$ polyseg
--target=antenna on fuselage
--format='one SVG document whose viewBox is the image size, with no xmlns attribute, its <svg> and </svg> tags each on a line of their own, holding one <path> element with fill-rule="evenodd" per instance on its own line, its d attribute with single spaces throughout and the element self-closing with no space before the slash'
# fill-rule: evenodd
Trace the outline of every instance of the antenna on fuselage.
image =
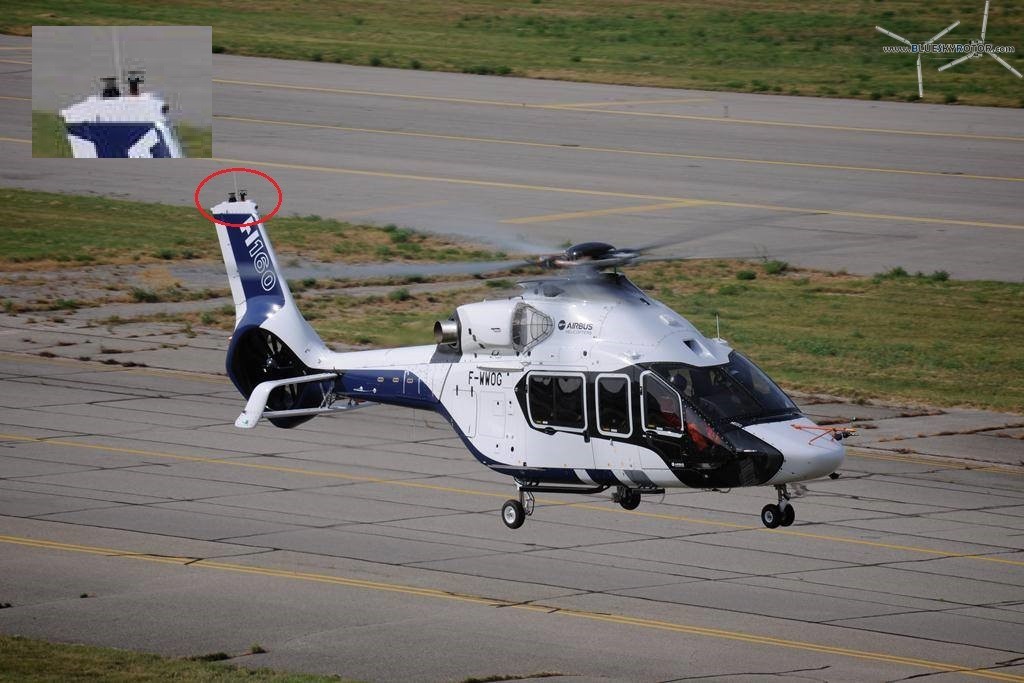
<svg viewBox="0 0 1024 683">
<path fill-rule="evenodd" d="M 118 35 L 117 27 L 111 27 L 113 47 L 114 75 L 115 81 L 114 83 L 118 90 L 120 90 L 122 65 L 121 64 L 120 43 Z"/>
<path fill-rule="evenodd" d="M 716 311 L 716 338 L 721 340 L 719 314 Z"/>
</svg>

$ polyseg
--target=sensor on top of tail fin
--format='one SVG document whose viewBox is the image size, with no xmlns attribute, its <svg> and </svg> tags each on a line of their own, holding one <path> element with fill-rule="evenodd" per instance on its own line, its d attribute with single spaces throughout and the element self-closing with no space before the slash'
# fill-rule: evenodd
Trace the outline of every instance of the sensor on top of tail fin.
<svg viewBox="0 0 1024 683">
<path fill-rule="evenodd" d="M 181 158 L 183 154 L 166 116 L 169 107 L 161 98 L 151 93 L 140 91 L 145 76 L 141 70 L 130 70 L 126 76 L 128 91 L 125 95 L 116 77 L 104 78 L 100 94 L 92 96 L 61 111 L 67 131 L 67 137 L 75 158 Z"/>
</svg>

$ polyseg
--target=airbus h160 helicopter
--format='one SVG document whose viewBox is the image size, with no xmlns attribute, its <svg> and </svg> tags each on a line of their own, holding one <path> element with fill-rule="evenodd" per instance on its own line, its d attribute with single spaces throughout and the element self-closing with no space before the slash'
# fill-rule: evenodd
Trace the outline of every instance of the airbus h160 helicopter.
<svg viewBox="0 0 1024 683">
<path fill-rule="evenodd" d="M 316 416 L 382 403 L 435 411 L 446 418 L 476 459 L 495 471 L 513 477 L 519 496 L 504 503 L 500 516 L 507 527 L 517 529 L 534 510 L 534 493 L 596 494 L 614 487 L 613 498 L 626 510 L 636 509 L 643 495 L 663 493 L 669 487 L 714 489 L 771 484 L 777 490 L 777 502 L 763 506 L 760 520 L 769 528 L 792 525 L 796 517 L 786 484 L 832 475 L 843 461 L 846 430 L 815 426 L 762 370 L 720 338 L 706 338 L 686 319 L 642 291 L 615 269 L 640 258 L 645 249 L 618 249 L 606 243 L 584 243 L 531 263 L 568 272 L 560 276 L 522 282 L 518 296 L 460 305 L 449 319 L 434 324 L 435 345 L 348 352 L 331 351 L 300 314 L 281 272 L 255 203 L 241 195 L 212 207 L 236 309 L 236 325 L 227 353 L 227 372 L 247 403 L 235 426 L 252 429 L 261 418 L 288 429 Z"/>
</svg>

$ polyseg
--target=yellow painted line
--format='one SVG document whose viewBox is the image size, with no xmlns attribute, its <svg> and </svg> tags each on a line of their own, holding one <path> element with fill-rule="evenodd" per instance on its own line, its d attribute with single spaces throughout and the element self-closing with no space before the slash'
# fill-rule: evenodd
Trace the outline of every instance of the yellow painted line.
<svg viewBox="0 0 1024 683">
<path fill-rule="evenodd" d="M 0 351 L 0 358 L 7 358 L 21 362 L 36 362 L 46 364 L 66 365 L 70 364 L 87 365 L 83 371 L 102 372 L 128 371 L 127 367 L 106 364 L 96 361 L 84 361 L 72 358 L 52 357 L 45 357 L 30 353 L 22 353 L 7 351 Z M 169 377 L 215 383 L 224 385 L 225 377 L 211 374 L 170 369 L 132 367 L 130 371 L 137 374 Z"/>
<path fill-rule="evenodd" d="M 437 96 L 417 95 L 339 88 L 332 88 L 275 83 L 258 82 L 215 78 L 211 80 L 215 83 L 273 89 L 278 89 L 350 95 L 373 96 L 388 98 L 428 101 L 449 102 L 453 103 L 525 108 L 554 108 L 558 105 L 535 105 L 518 102 Z"/>
<path fill-rule="evenodd" d="M 618 115 L 659 117 L 663 118 L 704 121 L 717 123 L 759 125 L 886 134 L 1024 142 L 1024 137 L 987 135 L 963 133 L 922 131 L 818 124 L 724 117 L 620 111 L 553 104 L 532 104 L 506 101 L 419 95 L 337 88 L 332 88 L 214 78 L 213 83 L 264 88 L 380 97 L 385 98 L 446 102 L 465 104 L 560 111 L 578 111 Z"/>
<path fill-rule="evenodd" d="M 27 101 L 31 101 L 31 98 L 25 97 L 12 96 L 8 96 L 0 95 L 0 99 L 5 100 Z"/>
<path fill-rule="evenodd" d="M 393 205 L 387 205 L 366 209 L 336 213 L 332 215 L 333 218 L 342 219 L 363 216 L 385 211 L 397 211 L 406 210 L 414 208 L 423 208 L 442 205 L 449 203 L 448 200 L 435 200 L 431 201 L 427 201 Z"/>
<path fill-rule="evenodd" d="M 802 168 L 911 175 L 950 178 L 1024 182 L 1024 178 L 935 171 L 802 162 L 708 155 L 701 155 L 676 152 L 662 152 L 581 145 L 573 145 L 493 138 L 378 129 L 241 117 L 236 116 L 216 115 L 215 119 L 247 123 L 333 130 L 348 132 L 445 140 L 509 145 L 561 150 L 571 152 L 579 151 L 663 158 L 673 158 Z"/>
<path fill-rule="evenodd" d="M 591 196 L 614 197 L 672 202 L 697 202 L 710 206 L 753 209 L 768 211 L 828 215 L 876 220 L 1008 229 L 1024 231 L 1024 225 L 927 217 L 847 211 L 831 209 L 795 207 L 776 205 L 748 203 L 681 197 L 642 194 L 617 191 L 595 190 L 492 181 L 344 168 L 225 158 L 212 158 L 211 161 L 223 163 L 260 165 L 275 168 L 415 181 L 444 183 L 491 188 L 550 192 Z"/>
<path fill-rule="evenodd" d="M 616 115 L 704 121 L 724 123 L 801 128 L 821 130 L 933 137 L 1024 142 L 1024 137 L 1016 136 L 1004 136 L 932 131 L 915 131 L 911 130 L 804 123 L 755 119 L 730 118 L 722 117 L 648 112 L 622 111 L 603 109 L 573 108 L 577 111 Z"/>
<path fill-rule="evenodd" d="M 30 65 L 33 63 L 30 61 L 17 60 L 9 59 L 0 59 L 0 63 L 18 64 L 23 65 Z"/>
<path fill-rule="evenodd" d="M 182 455 L 148 450 L 91 444 L 78 441 L 32 437 L 0 433 L 0 439 L 61 446 L 209 464 L 308 476 L 340 479 L 349 481 L 412 488 L 502 499 L 508 499 L 507 494 L 429 484 L 417 481 L 399 480 L 347 474 L 342 472 L 319 470 L 255 463 L 232 459 Z M 615 507 L 606 507 L 588 503 L 568 503 L 547 499 L 538 499 L 538 502 L 595 511 L 606 512 L 740 530 L 756 531 L 833 542 L 896 550 L 942 557 L 976 560 L 1024 567 L 1024 562 L 991 556 L 960 553 L 928 548 L 893 544 L 785 529 L 767 530 L 762 527 L 743 524 L 694 518 L 678 515 L 640 511 L 628 511 Z"/>
<path fill-rule="evenodd" d="M 23 139 L 7 137 L 0 136 L 0 142 L 10 142 L 27 144 L 31 144 L 31 139 Z"/>
<path fill-rule="evenodd" d="M 827 535 L 782 528 L 771 530 L 755 526 L 735 523 L 688 518 L 673 515 L 640 511 L 629 511 L 584 503 L 578 503 L 571 506 L 577 508 L 596 511 L 610 512 L 675 521 L 682 521 L 742 530 L 748 530 L 818 540 L 909 552 L 947 558 L 970 559 L 1024 567 L 1024 561 L 1012 560 L 998 557 L 946 551 L 923 547 L 888 543 Z"/>
<path fill-rule="evenodd" d="M 914 457 L 910 455 L 868 452 L 861 448 L 847 450 L 847 455 L 853 457 L 874 460 L 918 464 L 954 469 L 1005 474 L 1024 475 L 1024 469 L 1010 465 L 984 464 L 973 465 L 968 462 L 949 459 L 937 456 L 923 457 Z"/>
<path fill-rule="evenodd" d="M 682 98 L 670 98 L 639 100 L 619 100 L 611 101 L 607 100 L 594 102 L 587 102 L 547 105 L 556 108 L 594 107 L 609 106 L 632 106 L 654 104 L 681 104 L 697 102 L 709 102 L 715 99 L 708 97 L 684 97 Z"/>
<path fill-rule="evenodd" d="M 612 208 L 541 215 L 519 218 L 502 220 L 501 223 L 508 224 L 527 224 L 584 218 L 599 216 L 665 210 L 699 205 L 703 203 L 699 201 L 682 201 L 636 206 L 618 207 Z"/>
<path fill-rule="evenodd" d="M 5 535 L 0 535 L 0 543 L 49 550 L 63 551 L 178 565 L 192 569 L 206 569 L 298 581 L 337 585 L 352 588 L 401 594 L 427 598 L 470 603 L 489 607 L 521 610 L 539 614 L 555 615 L 655 630 L 845 657 L 944 672 L 952 672 L 985 679 L 1023 683 L 1024 677 L 1011 674 L 949 663 L 781 638 L 682 623 L 532 603 L 526 604 L 464 593 L 458 593 L 429 588 L 360 579 L 338 575 L 296 571 L 210 560 L 167 557 L 146 553 Z"/>
<path fill-rule="evenodd" d="M 0 434 L 0 438 L 31 443 L 51 444 L 61 446 L 168 459 L 189 462 L 238 467 L 249 469 L 336 479 L 363 483 L 380 484 L 496 498 L 508 498 L 506 494 L 495 493 L 429 484 L 421 482 L 346 474 L 340 472 L 246 462 L 230 459 L 183 455 L 154 451 L 92 444 L 76 441 L 30 437 L 8 434 Z"/>
</svg>

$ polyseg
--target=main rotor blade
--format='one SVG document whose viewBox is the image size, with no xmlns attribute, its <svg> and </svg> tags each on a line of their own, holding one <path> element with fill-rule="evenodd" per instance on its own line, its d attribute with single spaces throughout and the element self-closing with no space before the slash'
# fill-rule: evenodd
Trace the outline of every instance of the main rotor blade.
<svg viewBox="0 0 1024 683">
<path fill-rule="evenodd" d="M 943 71 L 955 66 L 972 58 L 974 55 L 973 53 L 969 53 L 953 61 L 939 67 L 937 71 Z"/>
<path fill-rule="evenodd" d="M 621 248 L 620 251 L 626 251 L 641 254 L 658 249 L 677 244 L 693 239 L 693 235 L 681 236 L 676 236 L 667 238 L 646 244 L 637 247 Z"/>
<path fill-rule="evenodd" d="M 986 51 L 986 55 L 987 54 L 1001 64 L 1008 70 L 1019 78 L 1024 78 L 1024 76 L 1012 66 L 996 54 L 992 52 Z"/>
<path fill-rule="evenodd" d="M 960 24 L 960 20 L 958 20 L 934 36 L 923 44 L 928 45 L 932 43 L 949 32 Z"/>
<path fill-rule="evenodd" d="M 987 26 L 988 15 L 989 9 L 989 0 L 986 0 L 984 10 L 983 23 L 981 31 L 981 42 L 984 43 Z"/>
<path fill-rule="evenodd" d="M 876 25 L 876 30 L 905 44 L 910 46 L 914 46 L 910 41 L 896 34 L 881 27 Z"/>
<path fill-rule="evenodd" d="M 921 59 L 921 55 L 919 52 L 916 64 L 918 80 L 919 92 L 919 99 L 923 99 L 923 83 L 922 72 Z"/>
</svg>

